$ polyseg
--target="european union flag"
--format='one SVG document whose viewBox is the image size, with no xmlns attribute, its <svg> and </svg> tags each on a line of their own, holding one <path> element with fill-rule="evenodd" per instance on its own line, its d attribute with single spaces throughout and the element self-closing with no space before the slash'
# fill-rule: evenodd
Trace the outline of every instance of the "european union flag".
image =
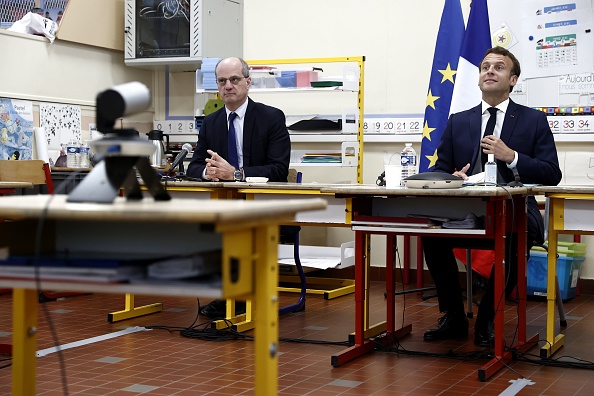
<svg viewBox="0 0 594 396">
<path fill-rule="evenodd" d="M 442 14 L 434 54 L 432 69 L 426 103 L 419 167 L 420 172 L 427 172 L 434 166 L 437 159 L 437 148 L 448 119 L 454 84 L 454 77 L 457 72 L 458 63 L 464 34 L 464 22 L 461 8 L 460 0 L 446 0 Z"/>
</svg>

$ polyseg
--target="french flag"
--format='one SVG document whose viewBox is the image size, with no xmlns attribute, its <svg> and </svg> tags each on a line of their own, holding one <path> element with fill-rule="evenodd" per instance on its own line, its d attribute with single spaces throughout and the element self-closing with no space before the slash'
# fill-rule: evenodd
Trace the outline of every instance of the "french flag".
<svg viewBox="0 0 594 396">
<path fill-rule="evenodd" d="M 450 109 L 450 114 L 456 113 L 477 106 L 481 101 L 481 92 L 478 86 L 479 76 L 479 69 L 480 63 L 486 52 L 491 46 L 491 38 L 488 13 L 487 0 L 473 0 L 462 45 Z"/>
</svg>

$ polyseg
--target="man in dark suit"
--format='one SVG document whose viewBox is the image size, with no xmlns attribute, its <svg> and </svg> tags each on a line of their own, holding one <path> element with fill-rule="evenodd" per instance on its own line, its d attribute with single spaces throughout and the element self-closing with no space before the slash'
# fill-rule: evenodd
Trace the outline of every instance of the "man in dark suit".
<svg viewBox="0 0 594 396">
<path fill-rule="evenodd" d="M 434 170 L 453 174 L 466 180 L 469 175 L 483 171 L 483 154 L 494 154 L 497 166 L 499 183 L 508 183 L 514 181 L 516 171 L 522 183 L 550 185 L 557 185 L 562 177 L 558 162 L 555 142 L 545 114 L 513 102 L 509 96 L 520 75 L 520 64 L 512 53 L 500 46 L 487 51 L 480 65 L 479 86 L 482 93 L 482 103 L 473 108 L 450 116 L 437 151 L 438 158 Z M 422 241 L 427 266 L 436 285 L 440 311 L 445 313 L 434 328 L 427 330 L 424 335 L 424 340 L 438 340 L 468 336 L 468 321 L 465 315 L 462 294 L 458 279 L 458 268 L 452 249 L 456 247 L 470 247 L 466 241 L 447 238 L 423 237 Z M 475 345 L 488 346 L 493 343 L 494 296 L 493 273 L 492 273 L 480 304 L 475 325 Z M 529 197 L 527 203 L 528 251 L 534 242 L 542 242 L 544 231 L 543 220 L 534 197 Z M 515 287 L 515 269 L 517 265 L 517 248 L 506 259 L 509 276 L 505 291 L 508 295 Z"/>
<path fill-rule="evenodd" d="M 198 142 L 187 171 L 188 176 L 209 181 L 245 181 L 246 177 L 264 177 L 273 182 L 287 182 L 291 144 L 284 113 L 276 108 L 255 102 L 247 96 L 251 83 L 248 64 L 242 58 L 227 58 L 220 61 L 215 68 L 219 95 L 225 103 L 225 107 L 205 117 L 199 132 Z M 210 318 L 225 318 L 226 301 L 215 300 L 200 309 L 200 313 Z M 239 300 L 236 305 L 236 314 L 245 313 L 245 302 Z"/>
<path fill-rule="evenodd" d="M 291 145 L 284 112 L 276 108 L 255 102 L 248 97 L 251 80 L 247 63 L 242 58 L 227 58 L 220 61 L 215 69 L 219 94 L 226 106 L 205 117 L 199 132 L 198 142 L 187 171 L 187 175 L 205 180 L 243 181 L 247 177 L 265 177 L 274 182 L 287 182 Z M 228 141 L 233 131 L 235 148 Z M 230 148 L 235 150 L 231 153 Z"/>
</svg>

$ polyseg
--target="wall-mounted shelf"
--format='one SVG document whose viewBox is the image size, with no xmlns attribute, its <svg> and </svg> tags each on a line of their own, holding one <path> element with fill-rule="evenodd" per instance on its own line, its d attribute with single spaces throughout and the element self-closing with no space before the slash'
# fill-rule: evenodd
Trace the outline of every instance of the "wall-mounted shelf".
<svg viewBox="0 0 594 396">
<path fill-rule="evenodd" d="M 283 87 L 277 88 L 264 88 L 252 87 L 249 93 L 261 93 L 265 94 L 284 93 L 292 94 L 311 93 L 329 94 L 333 92 L 349 92 L 356 95 L 356 104 L 352 105 L 352 109 L 342 108 L 343 130 L 335 133 L 300 133 L 296 131 L 290 131 L 292 143 L 328 143 L 329 150 L 293 150 L 291 157 L 291 166 L 322 167 L 351 167 L 356 168 L 357 172 L 356 180 L 358 184 L 363 182 L 363 157 L 363 127 L 362 122 L 364 111 L 364 63 L 365 59 L 362 55 L 354 57 L 320 58 L 261 60 L 246 60 L 250 66 L 271 66 L 279 70 L 303 69 L 305 65 L 323 69 L 328 68 L 335 68 L 331 78 L 329 71 L 325 70 L 328 75 L 324 77 L 322 73 L 319 74 L 321 80 L 340 80 L 343 85 L 338 87 L 310 88 L 306 87 L 292 88 Z M 335 144 L 340 143 L 340 150 L 342 154 L 342 161 L 338 163 L 304 163 L 296 159 L 305 153 L 338 151 Z M 347 123 L 345 119 L 351 116 L 351 110 L 354 114 L 355 124 Z M 345 156 L 346 149 L 354 149 L 354 156 Z M 287 114 L 291 109 L 283 109 Z"/>
<path fill-rule="evenodd" d="M 422 139 L 422 134 L 364 134 L 363 138 L 366 143 L 396 143 L 394 142 L 403 143 L 409 142 L 414 143 L 420 143 Z"/>
<path fill-rule="evenodd" d="M 313 88 L 256 88 L 252 87 L 249 92 L 256 93 L 280 93 L 285 92 L 290 93 L 309 92 L 307 93 L 316 92 L 322 92 L 320 93 L 331 91 L 357 92 L 356 90 L 348 89 L 341 87 L 335 87 Z M 197 82 L 196 93 L 208 93 L 215 94 L 219 91 L 206 89 L 201 88 L 201 83 Z"/>
<path fill-rule="evenodd" d="M 358 165 L 359 151 L 359 146 L 358 142 L 342 142 L 340 150 L 291 150 L 291 160 L 290 166 L 313 166 L 336 167 L 355 167 Z"/>
<path fill-rule="evenodd" d="M 298 133 L 290 131 L 291 142 L 298 143 L 332 143 L 353 142 L 357 142 L 357 134 L 342 134 L 338 133 L 334 134 L 322 133 L 317 133 L 313 132 L 309 133 Z"/>
</svg>

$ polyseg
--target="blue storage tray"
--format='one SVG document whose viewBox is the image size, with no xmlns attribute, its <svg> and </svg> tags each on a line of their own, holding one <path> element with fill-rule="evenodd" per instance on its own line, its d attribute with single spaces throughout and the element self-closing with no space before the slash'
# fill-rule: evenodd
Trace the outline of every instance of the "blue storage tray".
<svg viewBox="0 0 594 396">
<path fill-rule="evenodd" d="M 586 257 L 572 257 L 560 255 L 557 260 L 557 273 L 560 289 L 560 293 L 562 300 L 567 300 L 576 296 L 577 284 L 579 280 L 579 274 L 582 263 Z M 547 253 L 531 251 L 528 262 L 527 281 L 527 296 L 546 297 L 547 293 Z"/>
</svg>

